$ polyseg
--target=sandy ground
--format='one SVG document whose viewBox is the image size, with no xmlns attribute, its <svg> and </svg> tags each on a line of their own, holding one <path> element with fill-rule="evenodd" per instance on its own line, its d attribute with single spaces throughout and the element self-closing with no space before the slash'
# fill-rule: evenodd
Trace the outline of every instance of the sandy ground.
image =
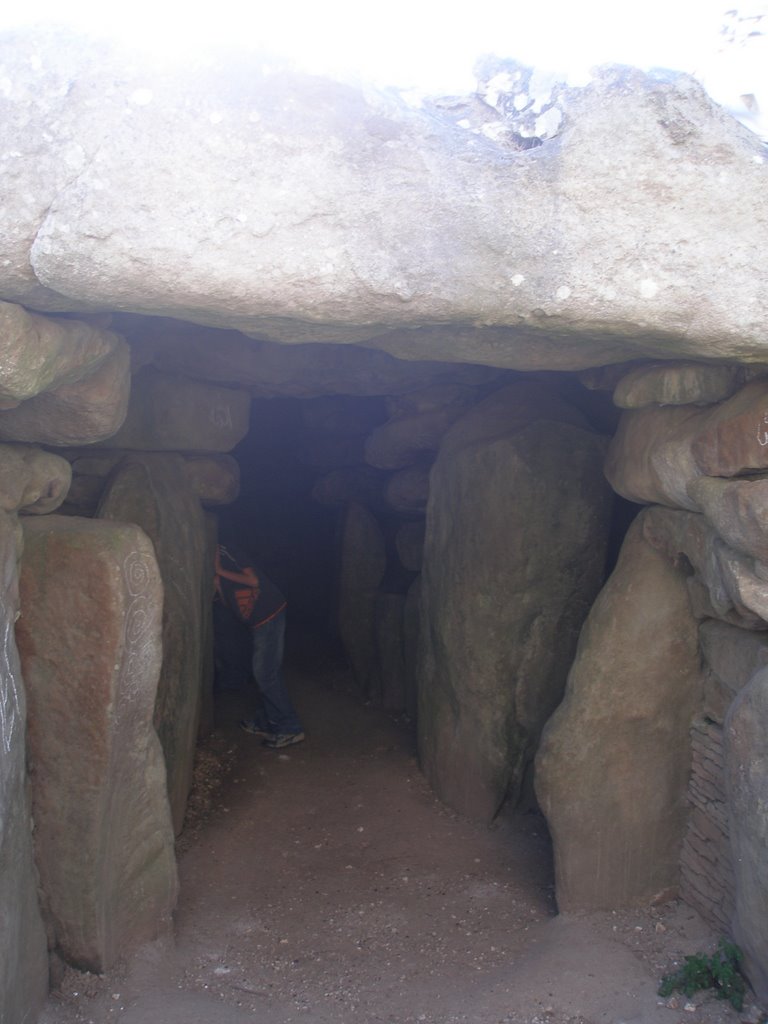
<svg viewBox="0 0 768 1024">
<path fill-rule="evenodd" d="M 42 1024 L 298 1024 L 380 1024 L 566 1024 L 727 1024 L 760 1018 L 754 1007 L 740 1014 L 710 997 L 661 999 L 656 993 L 660 977 L 686 954 L 713 948 L 716 940 L 694 911 L 676 902 L 633 912 L 556 917 L 549 841 L 542 819 L 535 815 L 503 818 L 488 829 L 453 815 L 434 798 L 417 769 L 412 728 L 388 714 L 363 706 L 344 691 L 344 676 L 329 671 L 311 680 L 294 668 L 289 677 L 308 731 L 307 742 L 276 754 L 236 727 L 246 708 L 243 694 L 228 694 L 218 703 L 216 731 L 200 750 L 188 825 L 179 843 L 181 894 L 173 935 L 145 947 L 118 969 L 103 978 L 68 970 L 42 1016 Z"/>
</svg>

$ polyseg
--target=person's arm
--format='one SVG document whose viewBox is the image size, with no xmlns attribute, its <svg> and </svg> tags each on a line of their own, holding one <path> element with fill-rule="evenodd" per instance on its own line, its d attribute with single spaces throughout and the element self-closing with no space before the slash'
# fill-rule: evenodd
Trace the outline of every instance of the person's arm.
<svg viewBox="0 0 768 1024">
<path fill-rule="evenodd" d="M 221 576 L 233 582 L 242 584 L 253 588 L 258 593 L 260 589 L 260 585 L 258 577 L 252 568 L 246 566 L 242 573 L 233 572 L 223 569 L 221 565 L 219 552 L 217 548 L 215 559 L 215 572 L 217 576 Z"/>
</svg>

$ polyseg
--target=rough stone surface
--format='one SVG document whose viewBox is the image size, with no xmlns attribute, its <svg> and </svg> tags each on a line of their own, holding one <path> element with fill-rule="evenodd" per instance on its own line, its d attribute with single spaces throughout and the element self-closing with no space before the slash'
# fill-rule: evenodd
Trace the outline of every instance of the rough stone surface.
<svg viewBox="0 0 768 1024">
<path fill-rule="evenodd" d="M 128 409 L 123 427 L 109 439 L 109 448 L 153 451 L 228 452 L 247 434 L 249 423 L 250 396 L 246 391 L 218 386 L 146 369 L 134 376 Z"/>
<path fill-rule="evenodd" d="M 648 510 L 643 520 L 646 539 L 674 563 L 693 575 L 689 578 L 694 614 L 701 618 L 712 617 L 749 629 L 764 630 L 768 621 L 768 580 L 760 564 L 728 547 L 701 515 L 655 507 Z"/>
<path fill-rule="evenodd" d="M 225 505 L 235 501 L 239 494 L 240 484 L 240 468 L 238 462 L 232 457 L 227 455 L 209 456 L 185 455 L 184 460 L 185 470 L 189 483 L 204 506 L 214 506 Z"/>
<path fill-rule="evenodd" d="M 351 502 L 345 511 L 341 535 L 341 562 L 339 580 L 339 631 L 360 693 L 367 695 L 371 682 L 371 675 L 376 663 L 376 643 L 375 630 L 378 589 L 386 568 L 385 540 L 380 525 L 371 511 L 361 504 Z"/>
<path fill-rule="evenodd" d="M 394 712 L 404 712 L 406 707 L 406 678 L 403 629 L 406 598 L 404 594 L 381 592 L 377 595 L 375 606 L 375 623 L 374 627 L 376 655 L 372 676 L 370 694 L 372 700 L 377 705 Z"/>
<path fill-rule="evenodd" d="M 456 409 L 461 413 L 483 396 L 478 388 L 470 386 L 471 380 L 466 382 L 431 383 L 425 388 L 391 396 L 386 399 L 386 407 L 390 419 L 406 418 L 445 409 Z"/>
<path fill-rule="evenodd" d="M 695 510 L 694 485 L 701 476 L 726 477 L 768 469 L 768 381 L 761 378 L 750 382 L 725 402 L 714 406 L 699 408 L 692 406 L 651 406 L 626 412 L 622 416 L 606 462 L 606 473 L 614 489 L 629 500 Z"/>
<path fill-rule="evenodd" d="M 768 564 L 768 478 L 749 480 L 726 480 L 709 477 L 700 477 L 689 485 L 689 494 L 720 536 L 733 548 Z"/>
<path fill-rule="evenodd" d="M 701 473 L 712 476 L 731 477 L 745 472 L 757 470 L 768 470 L 768 380 L 758 379 L 747 385 L 731 398 L 713 410 L 706 425 L 693 442 L 692 452 Z"/>
<path fill-rule="evenodd" d="M 563 702 L 547 724 L 536 761 L 535 789 L 554 843 L 557 903 L 561 911 L 614 908 L 636 904 L 679 884 L 679 856 L 687 819 L 686 790 L 691 761 L 689 729 L 701 698 L 697 624 L 690 611 L 684 578 L 644 539 L 642 516 L 629 530 L 615 571 L 597 599 L 584 626 Z"/>
<path fill-rule="evenodd" d="M 28 739 L 36 854 L 45 911 L 58 953 L 77 968 L 100 972 L 114 966 L 118 958 L 168 928 L 178 889 L 163 757 L 152 720 L 161 656 L 162 587 L 152 545 L 144 533 L 134 526 L 53 516 L 26 521 L 21 580 L 22 615 L 16 630 L 29 697 Z"/>
<path fill-rule="evenodd" d="M 181 456 L 161 454 L 136 454 L 126 458 L 118 467 L 107 487 L 97 512 L 99 518 L 135 523 L 143 528 L 154 545 L 164 587 L 163 622 L 163 659 L 153 720 L 164 751 L 173 824 L 177 834 L 181 831 L 191 780 L 201 701 L 204 631 L 201 619 L 202 593 L 206 546 L 206 529 L 204 515 L 197 497 L 190 486 Z"/>
<path fill-rule="evenodd" d="M 224 454 L 198 454 L 182 452 L 187 476 L 192 488 L 204 504 L 213 506 L 231 503 L 238 497 L 240 485 L 240 466 L 232 456 Z M 125 450 L 112 451 L 100 449 L 76 448 L 61 451 L 62 455 L 71 463 L 74 484 L 83 486 L 84 477 L 94 482 L 100 477 L 103 481 L 125 457 L 129 452 Z M 95 494 L 98 484 L 91 491 Z M 85 484 L 83 490 L 90 490 Z"/>
<path fill-rule="evenodd" d="M 734 936 L 744 953 L 747 973 L 759 1001 L 765 1005 L 768 1000 L 768 860 L 765 855 L 768 844 L 768 752 L 765 740 L 768 733 L 768 670 L 763 670 L 755 676 L 734 702 L 725 724 L 726 756 L 726 779 L 729 802 L 733 860 L 736 879 L 736 913 L 734 921 Z"/>
<path fill-rule="evenodd" d="M 692 765 L 687 795 L 691 810 L 681 853 L 681 897 L 693 906 L 723 935 L 731 934 L 735 884 L 730 843 L 730 831 L 725 786 L 722 727 L 702 718 L 694 721 L 691 731 Z"/>
<path fill-rule="evenodd" d="M 137 366 L 151 365 L 163 372 L 181 374 L 227 385 L 248 388 L 255 399 L 285 396 L 308 398 L 328 395 L 337 403 L 340 396 L 376 396 L 393 395 L 434 386 L 436 381 L 448 386 L 480 386 L 496 379 L 501 371 L 491 367 L 444 362 L 401 360 L 381 351 L 340 344 L 297 344 L 285 345 L 258 340 L 238 331 L 218 329 L 166 318 L 119 317 L 120 328 L 130 340 Z"/>
<path fill-rule="evenodd" d="M 462 407 L 448 406 L 439 409 L 390 420 L 372 432 L 365 445 L 365 461 L 376 468 L 394 470 L 407 467 L 417 462 L 427 454 L 436 452 L 443 436 L 449 427 L 462 413 Z"/>
<path fill-rule="evenodd" d="M 26 696 L 13 629 L 19 607 L 17 563 L 21 547 L 16 518 L 0 513 L 0 615 L 2 619 L 2 654 L 0 658 L 0 908 L 0 1019 L 6 1024 L 32 1024 L 46 999 L 48 988 L 48 965 L 46 937 L 38 906 L 37 879 L 33 863 L 31 823 L 26 784 L 25 738 L 27 711 Z"/>
<path fill-rule="evenodd" d="M 426 509 L 429 496 L 430 480 L 430 466 L 416 465 L 398 471 L 392 474 L 385 488 L 384 496 L 388 506 L 398 512 L 409 514 L 418 513 L 423 513 Z"/>
<path fill-rule="evenodd" d="M 707 411 L 688 406 L 652 407 L 628 411 L 621 416 L 618 429 L 610 444 L 605 466 L 606 475 L 613 489 L 628 500 L 639 503 L 664 505 L 675 508 L 697 510 L 696 502 L 689 493 L 690 485 L 703 473 L 695 462 L 692 452 L 693 441 L 706 421 Z"/>
<path fill-rule="evenodd" d="M 749 372 L 748 368 L 732 365 L 709 365 L 692 363 L 658 363 L 637 367 L 621 379 L 614 390 L 613 399 L 615 404 L 621 408 L 630 409 L 642 408 L 653 405 L 709 405 L 727 399 L 742 386 Z"/>
<path fill-rule="evenodd" d="M 588 88 L 564 94 L 558 136 L 523 152 L 506 138 L 488 139 L 431 110 L 410 108 L 395 95 L 256 66 L 233 54 L 177 77 L 154 74 L 140 57 L 76 38 L 5 34 L 0 55 L 0 74 L 10 85 L 2 103 L 2 295 L 38 308 L 131 309 L 232 327 L 286 340 L 358 340 L 409 357 L 485 362 L 514 367 L 582 368 L 641 355 L 760 359 L 768 341 L 768 300 L 754 283 L 764 247 L 766 162 L 760 141 L 707 98 L 700 86 L 685 76 L 608 68 Z"/>
<path fill-rule="evenodd" d="M 522 429 L 534 420 L 549 420 L 584 428 L 588 426 L 586 419 L 575 407 L 537 381 L 527 380 L 518 380 L 495 391 L 465 413 L 446 433 L 440 446 L 440 454 L 445 460 L 450 452 L 457 451 L 479 440 L 487 442 L 495 438 L 502 438 Z"/>
<path fill-rule="evenodd" d="M 15 304 L 0 302 L 0 408 L 7 408 L 47 391 L 90 375 L 102 361 L 120 345 L 118 335 L 77 320 L 58 319 L 36 315 Z"/>
<path fill-rule="evenodd" d="M 716 703 L 706 693 L 705 712 L 722 726 L 727 709 L 740 690 L 749 682 L 756 672 L 768 666 L 768 632 L 753 632 L 716 620 L 708 619 L 701 623 L 699 630 L 700 647 L 703 659 L 723 691 Z"/>
<path fill-rule="evenodd" d="M 69 463 L 57 455 L 26 445 L 2 444 L 0 448 L 0 509 L 4 512 L 15 512 L 20 511 L 31 514 L 45 514 L 55 511 L 67 497 L 72 475 Z"/>
<path fill-rule="evenodd" d="M 488 425 L 492 435 L 488 441 L 478 440 L 479 426 L 473 418 L 472 442 L 458 448 L 447 439 L 432 470 L 422 580 L 419 722 L 419 751 L 422 768 L 440 799 L 474 819 L 491 820 L 507 797 L 517 802 L 544 723 L 560 701 L 581 625 L 602 581 L 610 495 L 602 477 L 603 438 L 567 423 L 533 422 L 499 438 L 495 405 L 490 407 Z"/>
<path fill-rule="evenodd" d="M 0 439 L 37 442 L 60 446 L 87 444 L 100 441 L 114 435 L 125 419 L 130 390 L 129 350 L 121 340 L 87 377 L 82 377 L 72 383 L 66 383 L 32 398 L 13 409 L 0 412 Z"/>
</svg>

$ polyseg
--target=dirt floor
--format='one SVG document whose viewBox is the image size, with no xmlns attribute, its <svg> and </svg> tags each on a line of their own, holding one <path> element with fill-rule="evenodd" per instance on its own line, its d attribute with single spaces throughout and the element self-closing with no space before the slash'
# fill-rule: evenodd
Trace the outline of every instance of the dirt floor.
<svg viewBox="0 0 768 1024">
<path fill-rule="evenodd" d="M 362 705 L 345 691 L 345 676 L 329 668 L 313 678 L 294 668 L 288 675 L 309 735 L 305 744 L 271 753 L 236 726 L 247 707 L 243 693 L 226 693 L 217 705 L 217 730 L 200 750 L 188 824 L 178 846 L 181 892 L 173 936 L 147 946 L 121 968 L 101 978 L 68 970 L 42 1016 L 42 1024 L 294 1024 L 305 1021 L 315 1024 L 524 1024 L 677 1024 L 732 1024 L 761 1017 L 749 1000 L 741 1015 L 710 996 L 659 998 L 658 979 L 686 954 L 713 949 L 716 939 L 693 910 L 677 902 L 631 912 L 556 917 L 549 841 L 542 819 L 533 814 L 503 818 L 488 829 L 449 813 L 432 795 L 417 769 L 412 728 L 388 714 Z"/>
</svg>

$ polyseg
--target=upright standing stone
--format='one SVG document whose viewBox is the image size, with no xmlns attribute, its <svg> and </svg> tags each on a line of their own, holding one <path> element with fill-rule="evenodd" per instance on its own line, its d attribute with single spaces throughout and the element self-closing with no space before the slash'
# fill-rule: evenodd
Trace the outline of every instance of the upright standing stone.
<svg viewBox="0 0 768 1024">
<path fill-rule="evenodd" d="M 26 1024 L 35 1020 L 48 992 L 48 967 L 46 937 L 38 906 L 37 881 L 33 864 L 30 813 L 27 797 L 25 752 L 26 700 L 13 627 L 19 608 L 17 564 L 20 547 L 16 519 L 0 513 L 0 619 L 2 623 L 0 659 L 0 1020 L 5 1024 Z"/>
<path fill-rule="evenodd" d="M 385 540 L 380 526 L 374 515 L 363 505 L 351 502 L 345 511 L 341 539 L 341 563 L 339 589 L 339 626 L 341 638 L 352 668 L 353 675 L 361 693 L 367 694 L 376 657 L 375 629 L 377 593 L 386 568 Z"/>
<path fill-rule="evenodd" d="M 150 940 L 169 925 L 177 893 L 177 879 L 162 752 L 152 722 L 161 655 L 162 586 L 151 542 L 136 526 L 56 516 L 26 520 L 21 582 L 21 616 L 16 630 L 29 697 L 29 755 L 36 852 L 45 913 L 55 946 L 62 958 L 79 969 L 103 972 L 139 943 Z"/>
<path fill-rule="evenodd" d="M 697 624 L 690 610 L 684 575 L 644 539 L 642 515 L 629 529 L 617 567 L 595 603 L 583 629 L 564 700 L 547 725 L 536 761 L 536 792 L 554 843 L 557 903 L 561 911 L 607 909 L 631 905 L 679 884 L 679 858 L 688 812 L 685 796 L 691 761 L 689 728 L 702 699 Z"/>
<path fill-rule="evenodd" d="M 488 406 L 488 438 L 484 438 L 480 406 L 453 426 L 432 470 L 423 563 L 419 714 L 419 751 L 423 769 L 439 797 L 460 812 L 485 821 L 491 820 L 507 797 L 517 802 L 544 723 L 561 699 L 580 628 L 602 581 L 611 497 L 602 475 L 604 439 L 568 422 L 529 422 L 536 414 L 507 411 L 496 400 Z"/>
<path fill-rule="evenodd" d="M 177 833 L 181 831 L 191 781 L 201 704 L 202 678 L 204 670 L 202 609 L 206 538 L 204 513 L 188 479 L 183 458 L 173 454 L 138 454 L 129 456 L 117 468 L 106 489 L 97 513 L 100 518 L 135 523 L 144 529 L 154 544 L 164 587 L 163 624 L 163 658 L 154 719 L 165 757 L 174 827 Z M 213 599 L 210 588 L 205 598 Z"/>
<path fill-rule="evenodd" d="M 404 594 L 381 592 L 377 595 L 375 606 L 375 642 L 376 662 L 373 675 L 373 690 L 371 694 L 375 704 L 388 710 L 401 712 L 406 710 L 406 680 L 404 646 L 404 611 L 406 598 Z"/>
</svg>

